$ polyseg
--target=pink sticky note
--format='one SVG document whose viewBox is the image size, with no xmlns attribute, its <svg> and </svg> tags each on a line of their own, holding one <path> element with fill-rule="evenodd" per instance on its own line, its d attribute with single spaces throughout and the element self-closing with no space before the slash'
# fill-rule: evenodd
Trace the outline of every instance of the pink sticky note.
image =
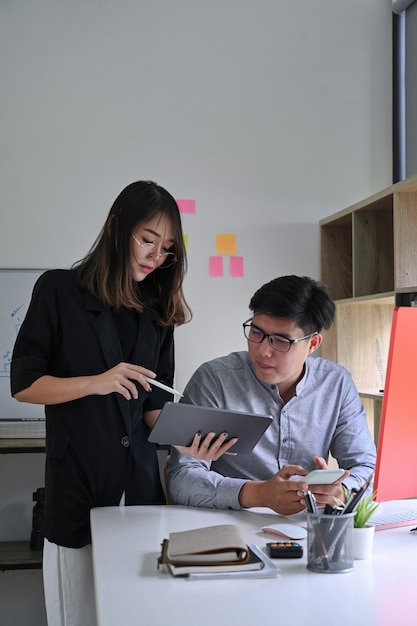
<svg viewBox="0 0 417 626">
<path fill-rule="evenodd" d="M 223 275 L 223 257 L 219 256 L 210 256 L 209 259 L 209 275 L 212 277 L 222 277 Z"/>
<path fill-rule="evenodd" d="M 178 205 L 179 209 L 181 213 L 195 213 L 195 207 L 196 203 L 195 200 L 189 199 L 177 199 L 176 201 Z"/>
<path fill-rule="evenodd" d="M 230 259 L 230 275 L 233 277 L 243 277 L 244 273 L 243 258 L 243 256 L 231 256 Z"/>
</svg>

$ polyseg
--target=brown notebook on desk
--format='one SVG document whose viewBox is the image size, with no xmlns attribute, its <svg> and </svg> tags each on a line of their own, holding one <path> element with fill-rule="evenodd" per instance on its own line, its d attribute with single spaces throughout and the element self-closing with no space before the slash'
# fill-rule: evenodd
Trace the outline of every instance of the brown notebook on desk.
<svg viewBox="0 0 417 626">
<path fill-rule="evenodd" d="M 167 548 L 168 540 L 164 540 L 160 563 L 165 564 L 173 576 L 206 575 L 213 574 L 248 572 L 256 572 L 264 569 L 265 565 L 264 560 L 259 556 L 248 546 L 248 552 L 249 556 L 248 560 L 242 561 L 223 563 L 218 563 L 212 562 L 203 565 L 193 564 L 179 564 L 175 565 L 164 560 L 164 553 Z"/>
<path fill-rule="evenodd" d="M 244 564 L 249 558 L 249 551 L 238 526 L 231 524 L 224 524 L 183 531 L 170 533 L 168 540 L 164 540 L 164 549 L 161 556 L 161 563 L 167 563 L 175 565 L 180 565 L 190 564 L 197 565 L 220 564 Z"/>
<path fill-rule="evenodd" d="M 159 559 L 160 564 L 167 565 L 172 575 L 177 576 L 199 573 L 231 572 L 249 570 L 261 570 L 264 566 L 264 562 L 246 545 L 238 526 L 225 524 L 174 533 L 170 533 L 169 538 L 163 541 L 161 555 Z"/>
</svg>

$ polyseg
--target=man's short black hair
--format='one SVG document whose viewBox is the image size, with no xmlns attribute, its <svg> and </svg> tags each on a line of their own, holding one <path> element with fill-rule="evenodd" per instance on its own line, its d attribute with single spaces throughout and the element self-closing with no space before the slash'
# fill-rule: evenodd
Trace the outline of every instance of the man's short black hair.
<svg viewBox="0 0 417 626">
<path fill-rule="evenodd" d="M 253 296 L 250 301 L 249 308 L 255 314 L 264 314 L 283 319 L 295 320 L 297 324 L 306 334 L 330 328 L 334 320 L 335 312 L 335 304 L 326 285 L 322 282 L 318 281 L 306 276 L 289 275 L 276 278 L 262 286 Z"/>
</svg>

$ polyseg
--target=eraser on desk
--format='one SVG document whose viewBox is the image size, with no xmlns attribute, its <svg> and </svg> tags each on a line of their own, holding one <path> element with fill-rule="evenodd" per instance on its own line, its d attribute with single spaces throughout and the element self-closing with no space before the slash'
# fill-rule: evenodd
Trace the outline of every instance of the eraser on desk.
<svg viewBox="0 0 417 626">
<path fill-rule="evenodd" d="M 276 524 L 265 526 L 261 529 L 263 532 L 284 537 L 291 539 L 298 540 L 305 539 L 307 536 L 307 530 L 304 528 L 293 524 L 285 523 Z"/>
</svg>

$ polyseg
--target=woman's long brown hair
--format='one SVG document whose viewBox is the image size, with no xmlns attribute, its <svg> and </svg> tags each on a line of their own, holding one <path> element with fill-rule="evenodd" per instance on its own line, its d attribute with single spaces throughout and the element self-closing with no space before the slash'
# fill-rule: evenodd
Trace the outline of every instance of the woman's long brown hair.
<svg viewBox="0 0 417 626">
<path fill-rule="evenodd" d="M 110 308 L 118 309 L 122 306 L 142 311 L 145 306 L 151 306 L 158 310 L 163 325 L 180 325 L 190 321 L 192 314 L 183 294 L 183 282 L 187 266 L 180 214 L 177 203 L 170 193 L 152 181 L 138 181 L 127 186 L 114 201 L 105 224 L 87 255 L 73 266 L 82 286 Z M 174 243 L 171 249 L 175 254 L 177 261 L 170 267 L 156 269 L 139 284 L 130 277 L 129 266 L 132 233 L 140 224 L 151 220 L 156 216 L 165 216 L 172 226 Z"/>
</svg>

